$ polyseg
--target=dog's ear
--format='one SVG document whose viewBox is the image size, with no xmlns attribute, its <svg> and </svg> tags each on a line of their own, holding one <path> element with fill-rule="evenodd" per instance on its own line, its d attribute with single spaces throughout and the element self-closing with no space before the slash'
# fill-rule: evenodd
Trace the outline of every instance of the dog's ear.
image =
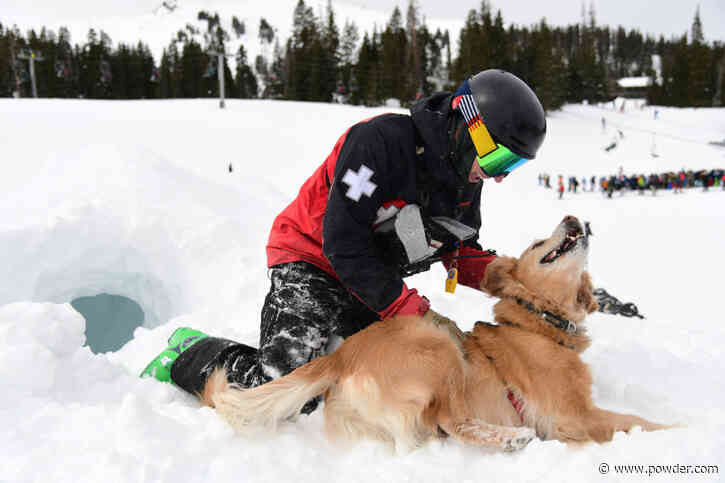
<svg viewBox="0 0 725 483">
<path fill-rule="evenodd" d="M 598 305 L 593 294 L 593 285 L 590 276 L 588 272 L 584 272 L 581 277 L 580 284 L 577 294 L 577 303 L 585 309 L 588 313 L 592 313 L 598 309 Z"/>
<path fill-rule="evenodd" d="M 500 256 L 491 262 L 486 268 L 481 285 L 481 290 L 495 297 L 502 298 L 511 298 L 524 300 L 532 304 L 539 309 L 555 307 L 554 303 L 543 295 L 537 295 L 531 291 L 515 278 L 514 272 L 519 262 L 517 258 Z"/>
<path fill-rule="evenodd" d="M 492 261 L 486 268 L 482 282 L 481 289 L 493 296 L 499 298 L 510 297 L 523 299 L 535 304 L 539 303 L 539 298 L 532 293 L 520 282 L 515 278 L 513 273 L 516 268 L 518 263 L 518 259 L 511 257 L 507 257 L 501 256 Z"/>
<path fill-rule="evenodd" d="M 512 272 L 515 268 L 518 261 L 516 258 L 503 256 L 499 256 L 487 265 L 481 284 L 481 290 L 495 297 L 501 297 L 506 286 L 510 286 L 513 283 L 518 283 L 513 278 Z"/>
</svg>

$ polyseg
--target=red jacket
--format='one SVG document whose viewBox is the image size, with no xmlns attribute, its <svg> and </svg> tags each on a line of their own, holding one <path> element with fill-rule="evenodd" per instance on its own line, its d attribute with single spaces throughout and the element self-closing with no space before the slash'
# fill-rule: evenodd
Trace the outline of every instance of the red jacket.
<svg viewBox="0 0 725 483">
<path fill-rule="evenodd" d="M 305 261 L 318 267 L 337 278 L 332 266 L 322 252 L 322 227 L 330 186 L 330 182 L 334 177 L 334 172 L 340 149 L 344 142 L 348 132 L 347 130 L 339 139 L 331 152 L 322 164 L 302 186 L 296 199 L 281 212 L 274 221 L 266 248 L 268 267 L 284 263 L 296 261 Z"/>
<path fill-rule="evenodd" d="M 419 203 L 416 171 L 418 164 L 435 162 L 435 172 L 441 187 L 433 195 L 429 211 L 431 216 L 451 216 L 478 230 L 480 226 L 480 203 L 481 185 L 461 184 L 451 166 L 449 174 L 435 145 L 420 139 L 414 115 L 385 114 L 357 124 L 342 135 L 324 162 L 302 186 L 296 199 L 278 215 L 273 224 L 267 247 L 268 266 L 295 261 L 305 261 L 320 268 L 337 279 L 363 302 L 383 318 L 402 313 L 423 313 L 428 309 L 427 300 L 418 295 L 416 289 L 409 289 L 395 270 L 385 264 L 376 256 L 371 233 L 375 223 L 406 203 Z M 464 258 L 459 263 L 459 282 L 478 289 L 486 266 L 494 257 Z M 475 240 L 471 240 L 461 251 L 466 254 L 484 253 Z M 445 132 L 445 128 L 433 125 L 434 132 Z M 428 109 L 420 115 L 430 115 Z M 424 144 L 424 150 L 415 144 Z"/>
</svg>

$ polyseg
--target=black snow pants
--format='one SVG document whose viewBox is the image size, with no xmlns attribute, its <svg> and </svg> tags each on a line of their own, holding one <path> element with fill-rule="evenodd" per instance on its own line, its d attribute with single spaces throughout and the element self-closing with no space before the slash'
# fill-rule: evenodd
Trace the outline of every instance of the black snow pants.
<svg viewBox="0 0 725 483">
<path fill-rule="evenodd" d="M 270 269 L 271 287 L 266 297 L 261 314 L 261 329 L 259 350 L 227 339 L 211 337 L 200 340 L 181 354 L 171 367 L 171 379 L 181 388 L 193 394 L 200 394 L 208 377 L 216 367 L 225 367 L 230 381 L 246 388 L 254 387 L 287 374 L 305 363 L 334 349 L 334 344 L 363 329 L 379 319 L 379 315 L 366 306 L 342 286 L 340 282 L 322 270 L 308 263 L 300 261 L 282 264 Z M 304 406 L 302 413 L 310 413 L 316 408 L 318 401 L 313 399 Z"/>
</svg>

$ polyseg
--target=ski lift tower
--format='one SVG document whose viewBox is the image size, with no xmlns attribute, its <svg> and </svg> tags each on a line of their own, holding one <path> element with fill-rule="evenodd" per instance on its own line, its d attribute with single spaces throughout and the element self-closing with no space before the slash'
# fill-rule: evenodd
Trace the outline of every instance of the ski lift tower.
<svg viewBox="0 0 725 483">
<path fill-rule="evenodd" d="M 36 80 L 34 65 L 35 61 L 42 61 L 46 59 L 40 56 L 36 56 L 35 52 L 31 50 L 29 53 L 20 53 L 18 56 L 19 59 L 27 59 L 29 63 L 29 68 L 31 79 L 32 87 L 32 91 L 34 98 L 38 98 Z"/>
<path fill-rule="evenodd" d="M 230 55 L 223 52 L 211 50 L 212 51 L 207 51 L 209 55 L 217 56 L 218 62 L 218 66 L 217 71 L 219 82 L 219 92 L 220 100 L 219 105 L 220 109 L 225 108 L 225 97 L 224 90 L 225 92 L 224 71 L 224 57 Z"/>
</svg>

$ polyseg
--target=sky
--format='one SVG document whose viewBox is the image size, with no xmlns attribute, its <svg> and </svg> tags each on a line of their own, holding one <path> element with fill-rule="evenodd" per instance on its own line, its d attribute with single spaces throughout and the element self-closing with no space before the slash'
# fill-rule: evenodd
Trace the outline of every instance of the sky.
<svg viewBox="0 0 725 483">
<path fill-rule="evenodd" d="M 566 25 L 580 22 L 582 4 L 586 4 L 586 10 L 593 3 L 596 14 L 597 24 L 615 26 L 621 25 L 628 29 L 636 28 L 643 32 L 657 35 L 664 34 L 666 38 L 675 35 L 681 35 L 689 30 L 698 5 L 706 39 L 725 41 L 725 3 L 721 0 L 667 0 L 656 2 L 649 0 L 601 0 L 593 2 L 589 0 L 560 0 L 542 1 L 520 0 L 489 0 L 493 11 L 501 10 L 504 21 L 524 25 L 536 24 L 545 16 L 549 25 Z M 429 18 L 464 18 L 470 9 L 480 9 L 481 0 L 456 0 L 444 2 L 439 0 L 416 0 L 422 11 Z M 344 0 L 348 3 L 376 9 L 391 9 L 390 5 L 397 3 L 404 12 L 410 2 L 406 0 L 399 0 L 395 3 L 388 0 Z"/>
<path fill-rule="evenodd" d="M 137 376 L 177 327 L 188 326 L 254 346 L 259 339 L 259 314 L 269 286 L 264 248 L 272 221 L 330 152 L 336 140 L 352 123 L 392 109 L 287 101 L 229 100 L 222 111 L 216 99 L 148 101 L 104 101 L 57 99 L 0 99 L 0 142 L 3 160 L 0 181 L 0 390 L 0 481 L 70 483 L 228 483 L 413 482 L 422 483 L 501 482 L 718 481 L 725 470 L 725 327 L 722 322 L 723 241 L 725 237 L 725 190 L 693 188 L 679 194 L 661 190 L 656 196 L 628 193 L 608 199 L 596 190 L 558 196 L 536 182 L 539 172 L 585 177 L 610 175 L 622 167 L 627 174 L 725 167 L 725 149 L 709 143 L 724 138 L 725 109 L 657 108 L 629 101 L 623 105 L 569 105 L 547 116 L 548 135 L 537 157 L 500 183 L 486 183 L 483 189 L 481 244 L 516 257 L 536 238 L 547 237 L 566 214 L 591 222 L 589 269 L 594 285 L 637 307 L 645 320 L 595 312 L 585 323 L 594 343 L 581 355 L 593 372 L 592 399 L 602 408 L 683 426 L 666 431 L 618 433 L 610 444 L 570 447 L 555 441 L 534 440 L 521 452 L 500 455 L 448 441 L 433 442 L 410 454 L 392 455 L 376 443 L 364 443 L 347 451 L 325 440 L 321 410 L 257 439 L 238 436 L 217 414 L 177 387 Z M 69 303 L 77 298 L 102 293 L 120 295 L 136 301 L 145 314 L 144 324 L 119 351 L 94 355 L 84 343 L 86 321 Z M 462 330 L 470 330 L 476 320 L 492 320 L 493 299 L 460 284 L 454 295 L 444 292 L 445 269 L 438 265 L 405 281 L 430 299 L 433 309 L 457 321 Z M 719 465 L 718 475 L 615 475 L 615 465 L 677 465 Z M 617 148 L 604 151 L 614 137 Z"/>
</svg>

